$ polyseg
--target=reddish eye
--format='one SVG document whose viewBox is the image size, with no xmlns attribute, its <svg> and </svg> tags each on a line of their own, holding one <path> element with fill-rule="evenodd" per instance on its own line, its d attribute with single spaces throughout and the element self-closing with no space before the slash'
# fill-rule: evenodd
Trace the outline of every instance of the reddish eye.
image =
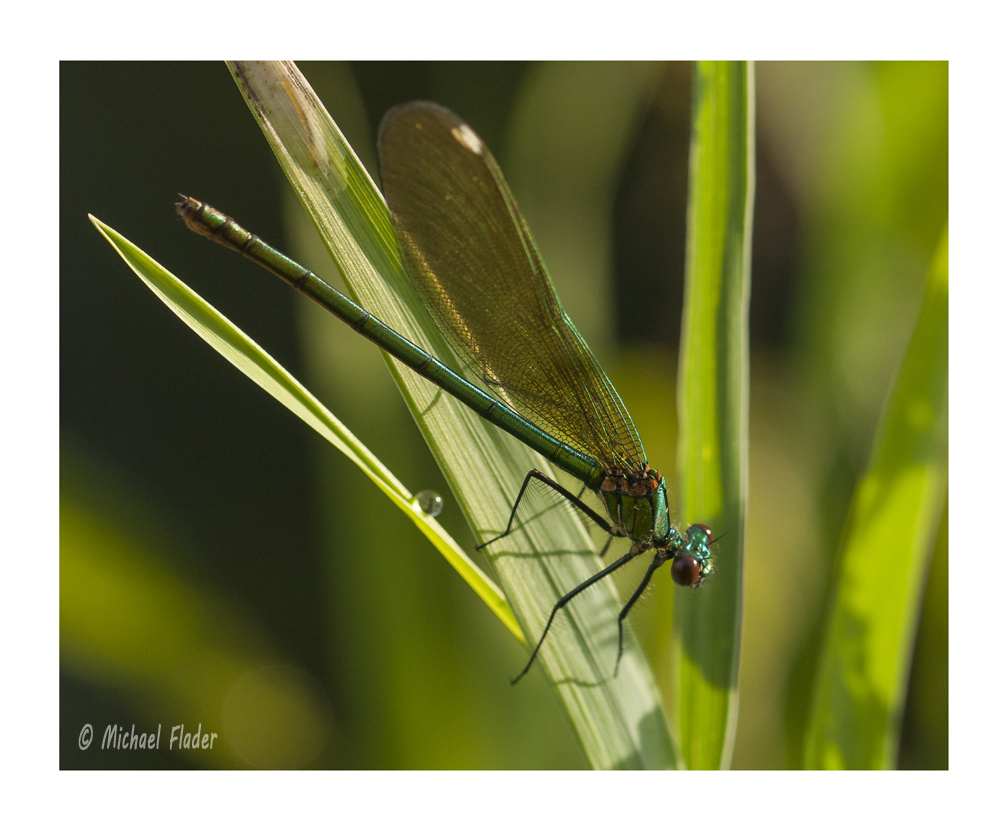
<svg viewBox="0 0 1000 821">
<path fill-rule="evenodd" d="M 671 568 L 671 576 L 676 585 L 689 587 L 694 586 L 700 580 L 701 572 L 701 565 L 699 561 L 689 554 L 683 553 L 674 558 Z"/>
<path fill-rule="evenodd" d="M 700 523 L 695 523 L 697 524 L 692 524 L 689 528 L 689 533 L 692 529 L 696 528 L 703 531 L 708 542 L 711 542 L 711 538 L 712 536 L 710 528 Z"/>
</svg>

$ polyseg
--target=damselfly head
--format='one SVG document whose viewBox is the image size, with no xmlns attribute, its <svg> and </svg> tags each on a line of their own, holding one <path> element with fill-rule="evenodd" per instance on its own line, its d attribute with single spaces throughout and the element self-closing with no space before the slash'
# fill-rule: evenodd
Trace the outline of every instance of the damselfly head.
<svg viewBox="0 0 1000 821">
<path fill-rule="evenodd" d="M 697 587 L 713 572 L 713 565 L 710 546 L 711 542 L 711 532 L 709 528 L 700 524 L 692 524 L 686 531 L 685 546 L 676 554 L 671 567 L 671 576 L 674 582 L 680 586 Z"/>
</svg>

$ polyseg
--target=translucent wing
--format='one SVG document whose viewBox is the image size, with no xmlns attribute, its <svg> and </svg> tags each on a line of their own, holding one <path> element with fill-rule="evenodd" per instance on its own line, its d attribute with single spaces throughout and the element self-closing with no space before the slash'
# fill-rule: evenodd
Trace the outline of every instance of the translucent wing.
<svg viewBox="0 0 1000 821">
<path fill-rule="evenodd" d="M 384 116 L 379 132 L 378 147 L 383 188 L 410 276 L 430 313 L 455 351 L 503 401 L 548 433 L 597 459 L 606 469 L 619 468 L 637 474 L 646 463 L 641 441 L 619 396 L 561 306 L 527 226 L 492 154 L 471 128 L 448 109 L 432 103 L 416 102 L 394 108 Z"/>
</svg>

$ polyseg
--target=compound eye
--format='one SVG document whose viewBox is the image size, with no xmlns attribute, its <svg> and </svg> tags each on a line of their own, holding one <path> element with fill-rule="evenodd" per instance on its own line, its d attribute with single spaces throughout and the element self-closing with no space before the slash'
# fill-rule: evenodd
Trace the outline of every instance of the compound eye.
<svg viewBox="0 0 1000 821">
<path fill-rule="evenodd" d="M 712 534 L 710 528 L 702 524 L 695 523 L 689 526 L 688 531 L 687 531 L 689 539 L 693 538 L 696 534 L 692 531 L 700 531 L 704 536 L 704 540 L 706 544 L 711 543 Z"/>
<path fill-rule="evenodd" d="M 671 576 L 674 582 L 680 586 L 691 587 L 695 585 L 700 581 L 701 575 L 701 563 L 693 556 L 687 553 L 680 553 L 673 561 L 671 568 Z"/>
</svg>

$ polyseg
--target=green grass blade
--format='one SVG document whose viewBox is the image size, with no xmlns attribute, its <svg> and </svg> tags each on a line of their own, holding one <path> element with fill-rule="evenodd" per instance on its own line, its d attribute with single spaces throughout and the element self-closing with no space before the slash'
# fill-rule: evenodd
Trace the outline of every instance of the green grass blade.
<svg viewBox="0 0 1000 821">
<path fill-rule="evenodd" d="M 948 244 L 946 228 L 932 263 L 916 327 L 881 419 L 868 469 L 855 489 L 838 558 L 832 606 L 828 618 L 806 734 L 805 767 L 862 769 L 895 767 L 901 719 L 921 597 L 947 490 Z"/>
<path fill-rule="evenodd" d="M 242 331 L 197 294 L 124 237 L 91 215 L 92 222 L 139 277 L 166 305 L 204 340 L 237 368 L 351 459 L 400 509 L 404 511 L 514 635 L 523 642 L 524 638 L 503 594 L 491 580 L 486 577 L 435 519 L 424 514 L 410 492 L 355 438 L 351 432 L 281 366 Z"/>
<path fill-rule="evenodd" d="M 754 92 L 753 65 L 741 62 L 700 63 L 696 66 L 689 192 L 687 262 L 679 388 L 681 524 L 697 521 L 708 524 L 720 540 L 715 547 L 716 573 L 695 595 L 675 598 L 675 628 L 679 633 L 679 725 L 683 753 L 689 768 L 708 769 L 728 766 L 734 737 L 742 610 L 743 547 L 746 515 L 749 372 L 748 325 L 751 232 L 754 191 Z"/>
<path fill-rule="evenodd" d="M 465 369 L 447 348 L 403 273 L 383 198 L 305 79 L 291 63 L 230 63 L 231 71 L 291 183 L 317 227 L 355 299 L 388 324 L 462 373 Z M 616 619 L 620 604 L 612 583 L 601 583 L 568 607 L 539 657 L 590 763 L 596 767 L 677 767 L 679 760 L 648 662 L 631 634 L 618 678 L 611 678 L 617 649 Z M 485 541 L 504 527 L 522 479 L 532 467 L 552 472 L 540 457 L 386 356 L 387 364 L 478 539 Z M 558 506 L 528 520 L 514 534 L 488 551 L 488 558 L 529 638 L 538 636 L 557 597 L 602 568 L 585 529 L 573 514 Z"/>
</svg>

